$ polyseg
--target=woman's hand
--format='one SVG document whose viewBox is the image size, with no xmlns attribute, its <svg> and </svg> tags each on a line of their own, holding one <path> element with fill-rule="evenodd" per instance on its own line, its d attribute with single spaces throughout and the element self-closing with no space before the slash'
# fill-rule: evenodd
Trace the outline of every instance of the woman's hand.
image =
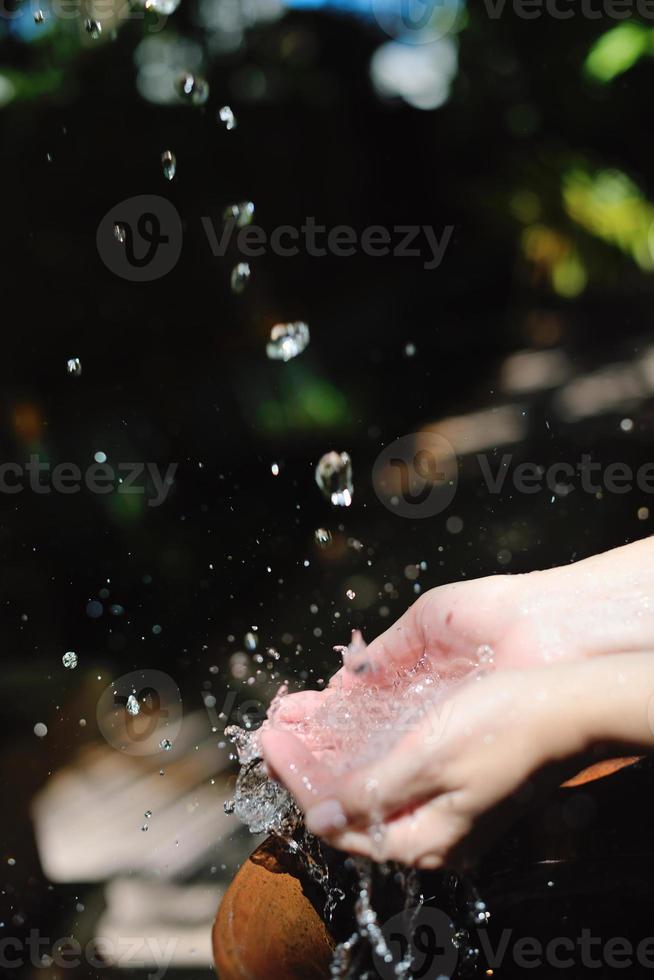
<svg viewBox="0 0 654 980">
<path fill-rule="evenodd" d="M 424 655 L 443 677 L 459 678 L 481 659 L 494 669 L 517 668 L 522 669 L 586 659 L 616 652 L 654 649 L 654 539 L 647 539 L 568 566 L 516 576 L 496 576 L 441 586 L 422 595 L 393 626 L 370 643 L 366 650 L 354 650 L 323 692 L 308 691 L 284 697 L 275 715 L 275 727 L 286 727 L 311 746 L 312 718 L 326 700 L 341 688 L 373 681 L 379 686 L 391 682 L 400 669 L 413 666 Z"/>
<path fill-rule="evenodd" d="M 514 817 L 517 811 L 580 769 L 592 747 L 603 744 L 614 750 L 642 751 L 654 745 L 654 654 L 619 654 L 591 661 L 536 668 L 530 671 L 505 670 L 463 684 L 422 718 L 417 728 L 404 735 L 388 754 L 373 764 L 338 777 L 290 732 L 272 727 L 262 734 L 265 755 L 275 775 L 287 785 L 305 810 L 307 827 L 340 849 L 366 855 L 381 861 L 390 859 L 425 868 L 468 865 Z"/>
</svg>

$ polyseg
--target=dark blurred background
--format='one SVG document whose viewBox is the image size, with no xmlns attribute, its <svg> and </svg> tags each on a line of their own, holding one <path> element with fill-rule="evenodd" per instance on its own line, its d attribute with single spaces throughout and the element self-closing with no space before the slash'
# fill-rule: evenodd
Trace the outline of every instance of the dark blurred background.
<svg viewBox="0 0 654 980">
<path fill-rule="evenodd" d="M 5 6 L 0 20 L 1 260 L 3 346 L 0 437 L 1 463 L 70 462 L 85 470 L 101 452 L 110 464 L 134 461 L 178 468 L 166 500 L 117 494 L 1 493 L 2 789 L 2 935 L 23 938 L 33 929 L 52 940 L 27 976 L 61 975 L 49 947 L 63 935 L 84 941 L 122 929 L 120 916 L 167 894 L 140 935 L 173 933 L 192 886 L 205 889 L 180 944 L 178 969 L 209 976 L 207 916 L 251 843 L 222 814 L 234 771 L 221 731 L 247 697 L 267 700 L 279 677 L 315 685 L 338 665 L 331 648 L 359 626 L 372 638 L 426 589 L 451 580 L 561 564 L 650 533 L 649 495 L 636 487 L 624 494 L 553 491 L 489 493 L 473 454 L 486 452 L 494 470 L 505 452 L 518 462 L 624 462 L 635 468 L 652 460 L 654 357 L 649 349 L 654 295 L 654 141 L 651 134 L 654 22 L 586 17 L 522 19 L 509 6 L 495 19 L 482 4 L 462 10 L 454 28 L 435 38 L 401 36 L 376 9 L 188 0 L 166 20 L 155 8 L 133 16 L 84 7 L 68 19 L 24 2 Z M 236 250 L 216 258 L 208 245 L 200 217 L 209 215 L 218 230 L 226 206 L 251 199 L 262 228 L 302 224 L 308 215 L 327 226 L 455 226 L 443 263 L 428 271 L 419 257 L 262 256 L 250 260 L 251 280 L 239 296 L 229 288 Z M 161 669 L 179 686 L 185 719 L 194 718 L 172 779 L 164 751 L 137 758 L 104 739 L 96 715 L 99 696 L 120 676 Z M 394 438 L 431 429 L 445 433 L 460 456 L 459 488 L 449 508 L 425 521 L 400 516 L 376 497 L 370 472 L 378 455 Z M 142 194 L 159 194 L 175 204 L 185 230 L 181 258 L 170 274 L 151 282 L 126 282 L 104 265 L 95 244 L 99 222 L 118 202 Z M 353 506 L 333 509 L 316 487 L 314 469 L 323 452 L 348 451 L 355 473 Z M 265 347 L 272 324 L 298 320 L 310 324 L 309 348 L 287 364 L 267 359 Z M 204 105 L 184 104 L 173 89 L 181 71 L 195 71 L 211 88 Z M 195 833 L 204 843 L 176 865 L 166 848 Z M 94 854 L 94 867 L 76 875 L 75 841 Z M 157 829 L 158 811 L 174 806 L 183 785 L 185 807 Z M 167 182 L 159 158 L 169 148 L 177 158 L 177 176 Z M 239 123 L 229 132 L 215 114 L 228 103 Z M 204 746 L 205 766 L 189 779 L 196 746 Z M 318 547 L 313 534 L 321 526 L 333 533 L 329 548 Z M 74 671 L 61 665 L 66 650 L 79 656 Z M 80 358 L 82 376 L 68 374 L 67 359 Z M 87 18 L 101 21 L 100 37 L 83 25 Z M 114 975 L 84 964 L 79 975 Z"/>
</svg>

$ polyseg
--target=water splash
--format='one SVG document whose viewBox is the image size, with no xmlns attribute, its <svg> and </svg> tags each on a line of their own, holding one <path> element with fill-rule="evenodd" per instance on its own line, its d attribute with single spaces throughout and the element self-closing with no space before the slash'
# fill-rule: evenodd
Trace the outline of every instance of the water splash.
<svg viewBox="0 0 654 980">
<path fill-rule="evenodd" d="M 407 936 L 424 906 L 420 872 L 391 862 L 380 865 L 368 859 L 348 857 L 331 849 L 305 830 L 302 814 L 290 793 L 270 777 L 262 758 L 260 729 L 248 730 L 230 725 L 225 732 L 235 745 L 241 766 L 233 801 L 225 805 L 226 812 L 232 812 L 254 833 L 274 834 L 297 859 L 311 881 L 319 886 L 324 896 L 324 916 L 327 923 L 339 923 L 334 933 L 349 937 L 338 943 L 334 951 L 330 975 L 335 980 L 355 980 L 378 976 L 373 963 L 384 964 L 396 980 L 411 980 L 413 951 L 410 942 L 399 954 L 391 949 L 382 924 L 401 910 Z M 288 688 L 283 686 L 272 701 L 263 728 L 274 724 L 293 732 L 337 775 L 381 757 L 411 726 L 419 724 L 452 686 L 479 667 L 473 659 L 439 666 L 423 655 L 412 667 L 400 670 L 392 677 L 377 675 L 361 633 L 354 630 L 349 646 L 336 648 L 343 656 L 344 670 L 337 673 L 308 717 L 287 716 L 284 709 Z M 466 924 L 484 924 L 489 916 L 477 894 L 456 911 Z M 460 925 L 447 942 L 455 941 L 462 962 L 474 961 L 476 951 L 470 948 L 469 933 Z M 380 822 L 370 832 L 383 842 L 384 826 Z M 443 881 L 460 882 L 455 875 L 445 875 Z M 365 673 L 366 684 L 352 680 Z M 452 886 L 451 907 L 457 907 Z"/>
</svg>

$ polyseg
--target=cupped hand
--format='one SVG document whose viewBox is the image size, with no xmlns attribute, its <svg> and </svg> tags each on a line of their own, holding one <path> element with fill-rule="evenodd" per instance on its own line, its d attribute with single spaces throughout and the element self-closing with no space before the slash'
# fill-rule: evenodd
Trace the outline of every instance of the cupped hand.
<svg viewBox="0 0 654 980">
<path fill-rule="evenodd" d="M 337 848 L 371 857 L 379 861 L 394 860 L 419 867 L 464 866 L 472 862 L 523 805 L 579 770 L 586 745 L 578 710 L 579 686 L 572 683 L 570 664 L 524 671 L 508 669 L 465 682 L 423 715 L 413 731 L 407 732 L 386 755 L 371 764 L 334 776 L 333 770 L 294 735 L 280 728 L 269 728 L 262 737 L 265 754 L 276 775 L 291 790 L 305 812 L 307 827 Z"/>
</svg>

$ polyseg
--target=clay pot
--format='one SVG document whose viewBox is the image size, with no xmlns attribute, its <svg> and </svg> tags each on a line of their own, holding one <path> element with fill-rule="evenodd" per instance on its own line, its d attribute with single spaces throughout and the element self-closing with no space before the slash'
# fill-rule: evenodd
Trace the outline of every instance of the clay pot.
<svg viewBox="0 0 654 980">
<path fill-rule="evenodd" d="M 313 903 L 313 886 L 302 874 L 298 865 L 291 865 L 289 858 L 272 837 L 254 852 L 237 873 L 223 899 L 214 925 L 212 937 L 215 963 L 220 980 L 321 980 L 328 977 L 334 942 Z"/>
</svg>

